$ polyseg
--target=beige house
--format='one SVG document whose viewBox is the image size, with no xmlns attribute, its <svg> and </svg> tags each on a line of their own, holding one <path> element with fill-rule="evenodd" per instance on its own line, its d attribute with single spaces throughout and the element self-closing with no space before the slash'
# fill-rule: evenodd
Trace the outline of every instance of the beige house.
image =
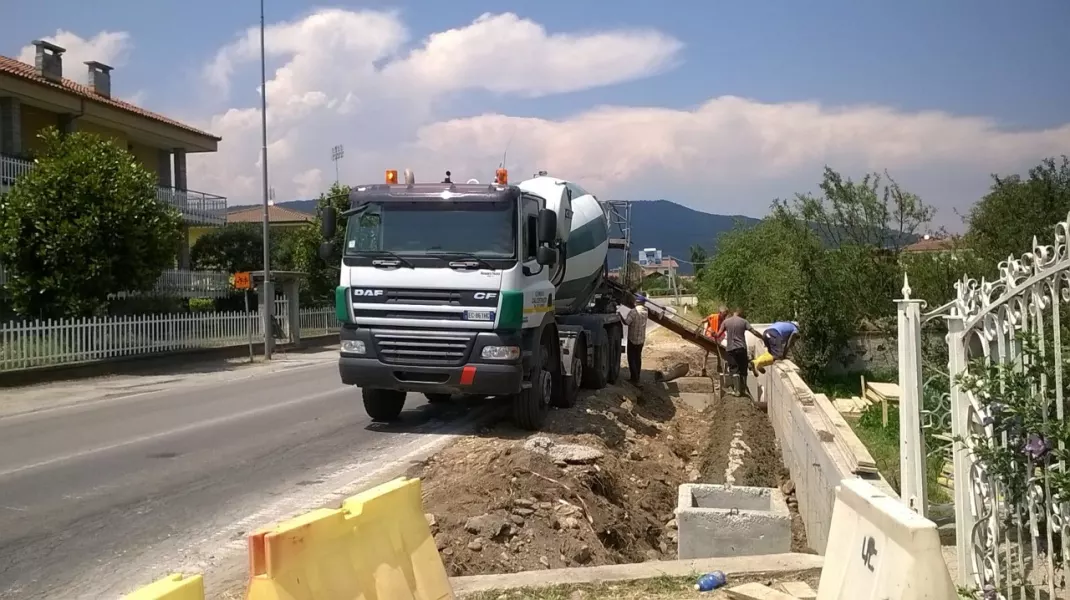
<svg viewBox="0 0 1070 600">
<path fill-rule="evenodd" d="M 115 98 L 111 94 L 112 67 L 96 62 L 88 62 L 83 65 L 63 65 L 64 49 L 48 42 L 35 41 L 35 64 L 29 65 L 12 58 L 0 56 L 0 192 L 10 187 L 18 177 L 32 169 L 31 157 L 38 148 L 37 133 L 48 126 L 54 126 L 65 132 L 84 131 L 101 135 L 123 146 L 157 177 L 157 199 L 178 208 L 187 226 L 221 226 L 227 222 L 226 199 L 221 196 L 190 189 L 187 179 L 186 159 L 189 153 L 216 152 L 221 138 Z M 82 85 L 64 77 L 73 68 L 87 70 L 89 85 Z M 188 268 L 188 242 L 179 252 L 179 268 Z"/>
</svg>

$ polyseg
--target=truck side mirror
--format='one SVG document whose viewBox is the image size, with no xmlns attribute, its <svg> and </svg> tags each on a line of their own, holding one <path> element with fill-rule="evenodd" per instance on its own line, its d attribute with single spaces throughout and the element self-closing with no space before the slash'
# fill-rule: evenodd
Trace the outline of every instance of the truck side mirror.
<svg viewBox="0 0 1070 600">
<path fill-rule="evenodd" d="M 552 211 L 548 209 L 540 209 L 537 218 L 537 236 L 540 243 L 547 244 L 552 244 L 556 241 L 557 235 L 557 215 Z"/>
<path fill-rule="evenodd" d="M 333 238 L 335 235 L 337 224 L 336 225 L 337 214 L 335 208 L 331 206 L 327 206 L 322 209 L 320 214 L 321 222 L 321 234 L 323 238 L 328 240 Z"/>
<path fill-rule="evenodd" d="M 539 247 L 536 252 L 536 260 L 538 264 L 548 267 L 552 267 L 556 264 L 558 256 L 557 249 L 544 245 Z"/>
<path fill-rule="evenodd" d="M 323 241 L 318 248 L 318 254 L 321 259 L 327 262 L 333 262 L 334 244 L 332 241 Z"/>
</svg>

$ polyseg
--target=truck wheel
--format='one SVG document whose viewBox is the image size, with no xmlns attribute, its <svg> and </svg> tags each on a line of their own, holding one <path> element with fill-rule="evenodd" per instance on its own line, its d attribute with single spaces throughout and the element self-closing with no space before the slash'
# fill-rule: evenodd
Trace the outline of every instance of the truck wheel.
<svg viewBox="0 0 1070 600">
<path fill-rule="evenodd" d="M 619 378 L 621 367 L 622 350 L 621 345 L 622 341 L 622 337 L 619 329 L 615 328 L 608 329 L 610 355 L 609 362 L 609 367 L 607 375 L 607 384 L 615 384 Z"/>
<path fill-rule="evenodd" d="M 375 421 L 392 421 L 397 420 L 404 406 L 406 395 L 404 391 L 381 389 L 375 389 L 363 388 L 362 393 L 364 406 L 368 415 Z"/>
<path fill-rule="evenodd" d="M 428 402 L 432 404 L 449 402 L 452 398 L 452 395 L 447 393 L 427 393 L 429 394 L 424 394 L 428 401 Z"/>
<path fill-rule="evenodd" d="M 603 338 L 602 341 L 595 346 L 592 359 L 593 363 L 590 368 L 585 370 L 582 383 L 583 387 L 590 389 L 602 389 L 607 385 L 607 381 L 610 368 L 610 360 L 611 352 L 607 339 Z"/>
<path fill-rule="evenodd" d="M 521 429 L 533 431 L 538 430 L 544 423 L 549 411 L 553 388 L 552 374 L 543 367 L 543 357 L 539 356 L 532 367 L 531 386 L 522 390 L 512 398 L 513 420 L 515 425 Z M 543 348 L 539 355 L 546 353 Z"/>
<path fill-rule="evenodd" d="M 577 346 L 577 350 L 573 354 L 571 368 L 572 376 L 565 376 L 562 372 L 561 381 L 561 392 L 554 396 L 552 404 L 557 407 L 562 408 L 569 408 L 575 406 L 578 396 L 580 386 L 583 376 L 583 358 L 585 351 L 582 346 Z"/>
</svg>

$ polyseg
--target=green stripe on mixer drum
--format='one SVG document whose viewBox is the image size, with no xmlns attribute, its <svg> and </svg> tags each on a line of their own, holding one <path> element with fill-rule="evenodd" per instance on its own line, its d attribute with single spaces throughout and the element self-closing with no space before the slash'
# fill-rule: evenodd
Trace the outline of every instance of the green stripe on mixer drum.
<svg viewBox="0 0 1070 600">
<path fill-rule="evenodd" d="M 592 250 L 608 240 L 608 233 L 604 219 L 596 218 L 570 233 L 567 248 L 567 257 L 571 258 Z"/>
</svg>

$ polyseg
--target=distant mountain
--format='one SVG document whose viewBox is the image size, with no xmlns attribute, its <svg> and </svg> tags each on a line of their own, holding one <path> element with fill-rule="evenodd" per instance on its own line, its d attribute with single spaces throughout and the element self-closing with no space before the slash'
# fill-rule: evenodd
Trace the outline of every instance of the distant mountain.
<svg viewBox="0 0 1070 600">
<path fill-rule="evenodd" d="M 632 254 L 635 259 L 639 250 L 651 247 L 661 249 L 664 256 L 671 256 L 684 261 L 689 260 L 691 246 L 697 244 L 712 253 L 721 234 L 734 228 L 737 222 L 745 226 L 752 226 L 759 221 L 751 217 L 719 215 L 698 211 L 667 200 L 642 200 L 633 202 L 631 212 L 632 238 Z M 315 215 L 317 209 L 317 199 L 280 202 L 278 206 Z M 681 274 L 693 273 L 692 265 L 680 262 Z M 618 230 L 610 234 L 616 238 L 622 235 Z M 612 263 L 612 267 L 620 266 Z"/>
</svg>

